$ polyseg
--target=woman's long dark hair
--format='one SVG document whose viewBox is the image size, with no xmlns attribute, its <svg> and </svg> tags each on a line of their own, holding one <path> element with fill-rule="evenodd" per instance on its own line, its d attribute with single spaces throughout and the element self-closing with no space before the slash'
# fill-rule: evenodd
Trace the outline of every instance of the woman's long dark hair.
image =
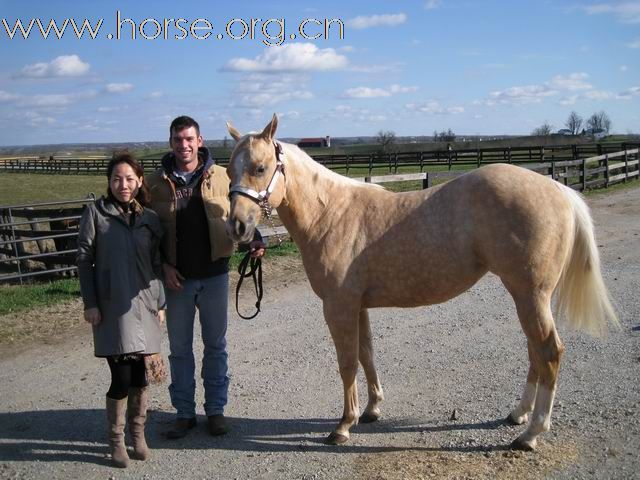
<svg viewBox="0 0 640 480">
<path fill-rule="evenodd" d="M 107 194 L 108 198 L 114 201 L 117 201 L 112 192 L 111 193 L 110 182 L 111 176 L 114 169 L 118 164 L 125 163 L 129 165 L 138 177 L 142 178 L 142 183 L 135 198 L 142 206 L 147 206 L 149 202 L 149 193 L 148 188 L 144 179 L 144 170 L 143 168 L 133 155 L 128 152 L 115 152 L 107 167 L 107 173 L 108 183 Z"/>
</svg>

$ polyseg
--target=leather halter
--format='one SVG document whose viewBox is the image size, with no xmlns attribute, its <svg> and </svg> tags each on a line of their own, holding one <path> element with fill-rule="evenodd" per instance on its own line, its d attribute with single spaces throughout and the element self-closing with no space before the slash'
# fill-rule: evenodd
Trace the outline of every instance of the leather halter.
<svg viewBox="0 0 640 480">
<path fill-rule="evenodd" d="M 276 184 L 281 175 L 284 177 L 284 163 L 282 160 L 283 153 L 281 145 L 277 141 L 273 141 L 276 155 L 276 168 L 272 177 L 266 189 L 259 192 L 250 188 L 239 185 L 232 186 L 229 191 L 229 199 L 235 193 L 248 197 L 259 205 L 264 206 L 268 205 L 268 199 L 275 189 Z"/>
</svg>

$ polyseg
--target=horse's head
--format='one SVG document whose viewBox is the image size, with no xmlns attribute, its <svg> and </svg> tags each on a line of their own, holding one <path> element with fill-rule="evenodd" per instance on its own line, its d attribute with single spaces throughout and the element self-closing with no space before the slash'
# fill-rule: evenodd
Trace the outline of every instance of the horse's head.
<svg viewBox="0 0 640 480">
<path fill-rule="evenodd" d="M 230 159 L 227 169 L 227 173 L 231 181 L 230 195 L 231 205 L 230 212 L 227 222 L 227 231 L 235 241 L 244 242 L 250 241 L 253 237 L 255 228 L 259 223 L 263 207 L 270 208 L 277 208 L 283 200 L 285 193 L 281 147 L 274 139 L 278 121 L 276 114 L 260 134 L 249 134 L 244 136 L 230 124 L 226 123 L 230 134 L 237 142 Z"/>
</svg>

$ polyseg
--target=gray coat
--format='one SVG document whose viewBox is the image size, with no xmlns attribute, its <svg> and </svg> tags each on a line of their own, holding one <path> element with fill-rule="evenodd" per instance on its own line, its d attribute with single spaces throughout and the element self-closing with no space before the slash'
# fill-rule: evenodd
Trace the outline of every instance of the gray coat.
<svg viewBox="0 0 640 480">
<path fill-rule="evenodd" d="M 95 355 L 100 357 L 130 353 L 152 354 L 160 351 L 161 333 L 157 311 L 166 307 L 164 289 L 161 280 L 161 263 L 159 251 L 162 229 L 159 218 L 154 211 L 146 208 L 136 215 L 134 225 L 130 226 L 111 200 L 101 198 L 85 208 L 80 224 L 77 260 L 82 295 L 85 309 L 98 307 L 103 321 L 93 327 Z"/>
</svg>

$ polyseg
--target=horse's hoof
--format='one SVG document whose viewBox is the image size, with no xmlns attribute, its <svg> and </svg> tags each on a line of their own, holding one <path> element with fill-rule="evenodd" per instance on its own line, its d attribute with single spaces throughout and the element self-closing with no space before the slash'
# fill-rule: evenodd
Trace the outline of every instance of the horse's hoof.
<svg viewBox="0 0 640 480">
<path fill-rule="evenodd" d="M 380 414 L 378 413 L 369 412 L 365 412 L 360 416 L 359 421 L 359 423 L 371 423 L 376 421 L 380 418 Z"/>
<path fill-rule="evenodd" d="M 513 450 L 527 451 L 530 452 L 535 450 L 536 443 L 535 440 L 531 441 L 527 441 L 523 440 L 519 437 L 510 443 L 510 448 Z"/>
<path fill-rule="evenodd" d="M 528 418 L 526 414 L 524 416 L 517 419 L 512 416 L 512 414 L 510 414 L 506 417 L 505 421 L 507 424 L 517 426 L 517 425 L 521 425 L 527 422 Z"/>
<path fill-rule="evenodd" d="M 335 432 L 331 432 L 327 438 L 325 442 L 326 444 L 331 445 L 339 445 L 343 444 L 347 442 L 349 438 L 346 436 L 342 434 Z"/>
</svg>

